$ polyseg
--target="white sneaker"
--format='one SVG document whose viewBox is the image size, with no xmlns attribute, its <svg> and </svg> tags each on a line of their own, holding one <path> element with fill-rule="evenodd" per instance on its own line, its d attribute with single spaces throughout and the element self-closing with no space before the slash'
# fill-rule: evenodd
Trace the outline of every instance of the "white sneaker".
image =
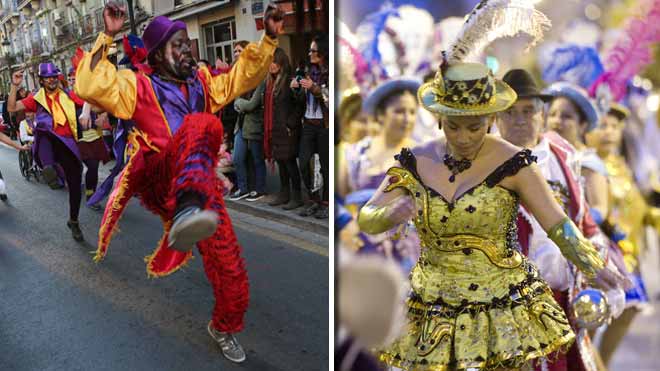
<svg viewBox="0 0 660 371">
<path fill-rule="evenodd" d="M 224 356 L 231 361 L 236 363 L 240 363 L 246 360 L 246 355 L 244 350 L 237 340 L 233 334 L 221 332 L 212 327 L 211 321 L 207 326 L 207 330 L 210 335 L 214 340 L 219 345 Z"/>
<path fill-rule="evenodd" d="M 187 252 L 191 250 L 197 242 L 208 238 L 212 236 L 216 230 L 218 221 L 218 214 L 213 211 L 207 210 L 202 210 L 197 207 L 188 207 L 177 214 L 174 219 L 174 222 L 168 236 L 169 247 L 183 252 Z"/>
</svg>

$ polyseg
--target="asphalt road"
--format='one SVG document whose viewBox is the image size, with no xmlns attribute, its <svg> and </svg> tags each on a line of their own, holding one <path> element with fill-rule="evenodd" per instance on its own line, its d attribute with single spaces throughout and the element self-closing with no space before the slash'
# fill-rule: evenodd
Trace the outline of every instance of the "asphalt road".
<svg viewBox="0 0 660 371">
<path fill-rule="evenodd" d="M 91 261 L 101 214 L 83 207 L 80 218 L 87 243 L 79 244 L 73 241 L 65 224 L 68 214 L 67 192 L 50 190 L 46 185 L 26 181 L 19 175 L 16 151 L 0 146 L 0 168 L 8 185 L 9 204 L 0 204 L 0 370 L 328 370 L 328 243 L 326 238 L 245 214 L 230 212 L 247 261 L 251 295 L 245 330 L 237 336 L 247 352 L 247 362 L 237 365 L 225 360 L 206 332 L 214 300 L 198 254 L 186 268 L 168 277 L 157 279 L 147 279 L 143 257 L 152 252 L 163 231 L 158 218 L 142 209 L 135 200 L 130 203 L 120 223 L 121 230 L 113 239 L 106 259 L 98 265 Z M 104 177 L 107 173 L 107 166 L 99 170 Z"/>
</svg>

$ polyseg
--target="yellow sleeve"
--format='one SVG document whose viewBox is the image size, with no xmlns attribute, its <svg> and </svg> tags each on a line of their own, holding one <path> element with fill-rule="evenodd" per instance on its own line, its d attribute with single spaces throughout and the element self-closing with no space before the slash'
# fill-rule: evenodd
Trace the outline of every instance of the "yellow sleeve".
<svg viewBox="0 0 660 371">
<path fill-rule="evenodd" d="M 85 54 L 76 71 L 75 93 L 82 99 L 110 113 L 114 116 L 123 119 L 129 119 L 133 116 L 137 100 L 137 81 L 135 73 L 128 69 L 118 71 L 114 65 L 107 58 L 108 50 L 113 41 L 111 37 L 102 32 L 98 37 L 92 51 Z M 101 59 L 92 72 L 91 68 L 92 56 L 100 49 L 103 53 Z"/>
<path fill-rule="evenodd" d="M 208 85 L 211 100 L 211 109 L 214 113 L 220 110 L 224 106 L 242 94 L 257 87 L 259 83 L 263 81 L 266 76 L 276 48 L 278 44 L 277 40 L 264 35 L 258 44 L 251 43 L 244 49 L 235 65 L 231 69 L 228 73 L 216 76 L 212 76 L 206 67 L 199 69 Z"/>
</svg>

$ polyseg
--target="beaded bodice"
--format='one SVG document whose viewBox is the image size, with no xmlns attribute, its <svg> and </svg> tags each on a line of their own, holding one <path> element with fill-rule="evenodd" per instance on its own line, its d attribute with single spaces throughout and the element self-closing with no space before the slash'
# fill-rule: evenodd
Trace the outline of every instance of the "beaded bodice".
<svg viewBox="0 0 660 371">
<path fill-rule="evenodd" d="M 413 290 L 427 292 L 426 300 L 436 300 L 441 290 L 434 291 L 428 284 L 444 289 L 443 297 L 460 301 L 464 288 L 473 291 L 476 299 L 483 295 L 483 301 L 506 294 L 510 285 L 519 282 L 521 277 L 510 276 L 501 283 L 501 269 L 520 268 L 524 260 L 518 248 L 516 222 L 519 202 L 518 195 L 498 185 L 502 179 L 516 173 L 523 167 L 532 163 L 535 159 L 529 150 L 521 151 L 500 166 L 480 183 L 450 202 L 439 193 L 424 184 L 417 172 L 415 156 L 405 148 L 397 158 L 403 167 L 393 167 L 388 171 L 390 182 L 386 191 L 403 187 L 414 200 L 418 211 L 414 222 L 422 243 L 421 257 L 413 273 L 420 279 L 417 286 L 413 276 Z M 443 278 L 454 277 L 458 289 L 453 296 L 450 288 L 435 283 Z M 479 287 L 488 285 L 488 279 L 496 285 L 503 284 L 504 292 L 500 289 L 480 291 Z M 479 275 L 487 280 L 475 279 L 474 275 Z M 431 278 L 437 273 L 437 278 Z"/>
</svg>

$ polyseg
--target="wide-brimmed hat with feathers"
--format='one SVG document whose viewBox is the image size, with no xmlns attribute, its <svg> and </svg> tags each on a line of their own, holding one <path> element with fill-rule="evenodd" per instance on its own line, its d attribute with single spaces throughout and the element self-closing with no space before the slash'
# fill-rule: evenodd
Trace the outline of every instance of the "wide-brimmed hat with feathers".
<svg viewBox="0 0 660 371">
<path fill-rule="evenodd" d="M 540 41 L 544 33 L 550 26 L 550 22 L 544 14 L 534 8 L 534 0 L 482 0 L 469 14 L 455 41 L 443 55 L 443 61 L 433 81 L 423 84 L 418 91 L 418 99 L 425 109 L 437 115 L 462 116 L 477 116 L 503 111 L 516 102 L 517 94 L 507 83 L 495 78 L 491 70 L 481 63 L 470 63 L 470 60 L 480 55 L 484 48 L 497 39 L 525 34 L 531 38 L 528 49 Z"/>
</svg>

